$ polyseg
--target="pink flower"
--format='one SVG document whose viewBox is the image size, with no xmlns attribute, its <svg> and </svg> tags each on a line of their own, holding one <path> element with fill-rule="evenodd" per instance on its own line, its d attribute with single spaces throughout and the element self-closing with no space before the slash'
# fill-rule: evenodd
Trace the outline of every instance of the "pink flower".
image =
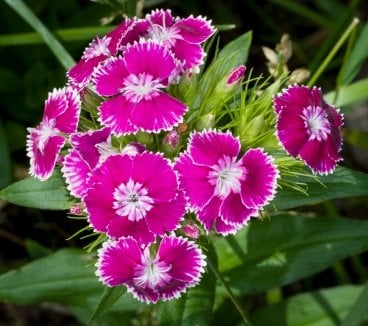
<svg viewBox="0 0 368 326">
<path fill-rule="evenodd" d="M 277 125 L 277 137 L 289 155 L 296 157 L 300 157 L 311 169 L 316 174 L 327 174 L 333 171 L 338 161 L 342 160 L 340 153 L 342 144 L 341 127 L 343 124 L 343 115 L 335 108 L 324 101 L 320 89 L 316 87 L 310 88 L 304 86 L 292 85 L 274 98 L 274 109 L 278 116 Z"/>
<path fill-rule="evenodd" d="M 278 171 L 273 163 L 272 157 L 264 153 L 262 149 L 250 149 L 238 159 L 240 152 L 240 142 L 228 132 L 225 133 L 214 131 L 193 132 L 190 138 L 187 151 L 181 154 L 176 163 L 175 167 L 179 174 L 180 183 L 188 198 L 190 208 L 196 212 L 207 233 L 213 227 L 219 233 L 225 235 L 236 232 L 253 216 L 258 216 L 259 210 L 263 207 L 274 197 L 276 190 Z"/>
<path fill-rule="evenodd" d="M 187 288 L 195 286 L 199 282 L 204 270 L 206 263 L 205 258 L 200 249 L 192 242 L 182 237 L 168 236 L 164 236 L 158 246 L 157 253 L 153 254 L 149 246 L 142 250 L 139 243 L 134 238 L 120 238 L 119 240 L 106 242 L 98 252 L 99 258 L 96 265 L 98 268 L 96 272 L 102 282 L 110 287 L 123 285 L 139 300 L 148 303 L 156 303 L 159 299 L 164 301 L 180 297 L 181 293 L 185 293 Z"/>
<path fill-rule="evenodd" d="M 163 91 L 169 86 L 170 75 L 176 70 L 176 62 L 171 52 L 164 47 L 155 43 L 150 42 L 146 43 L 136 43 L 125 50 L 124 56 L 109 59 L 95 71 L 96 90 L 98 94 L 109 98 L 99 106 L 101 124 L 111 128 L 112 132 L 117 135 L 122 135 L 136 132 L 140 130 L 151 132 L 157 132 L 170 129 L 181 121 L 186 108 L 184 104 Z"/>
<path fill-rule="evenodd" d="M 114 147 L 111 143 L 111 136 L 109 128 L 102 128 L 104 129 L 90 131 L 81 133 L 76 133 L 71 136 L 70 141 L 72 147 L 65 157 L 61 171 L 62 171 L 67 183 L 67 188 L 74 197 L 82 198 L 88 189 L 89 179 L 92 171 L 102 163 L 105 159 L 111 155 L 122 154 L 134 155 L 142 152 L 146 149 L 143 145 L 136 143 L 128 144 L 121 150 Z"/>
<path fill-rule="evenodd" d="M 198 17 L 189 16 L 191 17 L 181 19 L 172 17 L 170 10 L 156 10 L 146 16 L 147 32 L 147 37 L 155 42 L 162 44 L 168 48 L 171 49 L 177 59 L 183 63 L 183 69 L 185 70 L 189 69 L 196 70 L 198 66 L 202 64 L 205 54 L 201 46 L 210 36 L 214 34 L 214 28 L 211 24 L 211 22 L 200 16 Z"/>
<path fill-rule="evenodd" d="M 27 156 L 30 157 L 30 168 L 29 173 L 41 180 L 45 180 L 50 177 L 55 167 L 56 162 L 59 158 L 59 154 L 66 141 L 66 136 L 76 131 L 79 119 L 80 107 L 80 99 L 77 91 L 69 87 L 59 89 L 55 89 L 49 94 L 44 107 L 44 112 L 41 123 L 35 128 L 28 128 L 27 145 Z"/>
<path fill-rule="evenodd" d="M 184 215 L 186 202 L 182 191 L 178 190 L 178 183 L 176 175 L 167 159 L 165 159 L 159 154 L 145 152 L 134 156 L 124 155 L 114 155 L 107 158 L 93 173 L 89 181 L 89 188 L 83 199 L 85 203 L 90 223 L 97 232 L 106 232 L 110 236 L 115 238 L 131 236 L 145 244 L 154 241 L 156 235 L 162 236 L 166 232 L 170 232 L 179 227 L 179 223 Z"/>
<path fill-rule="evenodd" d="M 93 70 L 106 59 L 117 54 L 119 50 L 129 43 L 139 40 L 139 32 L 136 27 L 138 27 L 136 19 L 125 18 L 122 23 L 109 33 L 102 37 L 97 37 L 91 41 L 91 42 L 85 50 L 82 57 L 67 73 L 70 84 L 80 89 L 88 85 L 92 76 Z"/>
</svg>

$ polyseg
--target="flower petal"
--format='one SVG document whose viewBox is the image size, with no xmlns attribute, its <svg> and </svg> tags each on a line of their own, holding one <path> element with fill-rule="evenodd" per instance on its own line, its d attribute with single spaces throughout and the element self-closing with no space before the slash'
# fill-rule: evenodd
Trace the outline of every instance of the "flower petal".
<svg viewBox="0 0 368 326">
<path fill-rule="evenodd" d="M 197 208 L 202 209 L 214 195 L 214 186 L 210 184 L 208 180 L 208 176 L 210 171 L 208 167 L 194 164 L 190 157 L 186 154 L 181 154 L 175 165 L 175 170 L 179 171 L 179 176 L 180 184 L 189 200 L 189 204 L 191 208 Z"/>
<path fill-rule="evenodd" d="M 195 44 L 199 44 L 205 41 L 214 33 L 214 29 L 211 25 L 211 22 L 200 16 L 196 17 L 190 16 L 190 17 L 178 20 L 174 26 L 180 29 L 180 34 L 186 42 Z"/>
<path fill-rule="evenodd" d="M 265 205 L 274 198 L 276 192 L 278 173 L 276 166 L 274 165 L 272 157 L 264 153 L 262 149 L 258 148 L 259 149 L 251 149 L 241 158 L 241 164 L 245 167 L 247 172 L 245 180 L 241 182 L 241 195 L 242 201 L 246 207 L 258 209 Z"/>
<path fill-rule="evenodd" d="M 193 133 L 189 141 L 188 151 L 194 163 L 203 165 L 212 166 L 218 164 L 218 161 L 225 156 L 231 157 L 235 157 L 239 154 L 240 148 L 240 143 L 238 139 L 233 137 L 230 132 L 225 133 L 221 133 L 216 131 L 209 131 L 205 130 L 205 131 Z"/>
<path fill-rule="evenodd" d="M 179 191 L 176 198 L 167 203 L 157 203 L 148 213 L 146 218 L 146 222 L 149 230 L 155 234 L 161 236 L 163 236 L 165 232 L 169 232 L 173 231 L 178 228 L 185 212 L 186 205 L 186 201 L 184 197 L 183 192 Z"/>
<path fill-rule="evenodd" d="M 203 59 L 205 55 L 205 53 L 202 47 L 198 44 L 191 44 L 181 40 L 176 40 L 173 50 L 177 59 L 184 63 L 184 65 L 183 69 L 186 70 L 186 69 L 195 68 L 200 65 L 203 64 Z"/>
<path fill-rule="evenodd" d="M 161 92 L 157 92 L 152 98 L 151 100 L 142 100 L 138 103 L 134 105 L 130 104 L 132 111 L 131 118 L 131 123 L 138 128 L 148 132 L 159 132 L 163 130 L 170 130 L 174 126 L 181 122 L 186 108 L 185 104 L 165 93 Z"/>
<path fill-rule="evenodd" d="M 127 102 L 125 98 L 119 95 L 110 99 L 105 101 L 99 106 L 100 120 L 102 124 L 110 128 L 112 133 L 118 136 L 136 132 L 137 131 L 137 127 L 131 124 L 130 119 L 133 106 L 130 102 Z"/>
<path fill-rule="evenodd" d="M 214 223 L 219 217 L 219 213 L 221 202 L 220 198 L 216 196 L 214 196 L 203 209 L 197 211 L 197 212 L 198 219 L 208 233 L 211 229 Z"/>
<path fill-rule="evenodd" d="M 111 57 L 105 61 L 103 65 L 99 66 L 94 72 L 94 81 L 96 85 L 96 91 L 98 95 L 105 96 L 112 96 L 120 93 L 121 88 L 124 86 L 124 78 L 129 75 L 129 73 L 125 65 L 123 58 L 119 57 Z"/>
</svg>

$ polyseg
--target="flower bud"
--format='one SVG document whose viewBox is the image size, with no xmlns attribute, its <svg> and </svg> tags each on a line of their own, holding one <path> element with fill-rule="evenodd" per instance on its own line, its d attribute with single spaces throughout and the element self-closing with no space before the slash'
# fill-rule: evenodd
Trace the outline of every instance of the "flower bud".
<svg viewBox="0 0 368 326">
<path fill-rule="evenodd" d="M 192 224 L 189 224 L 182 227 L 182 230 L 185 234 L 187 236 L 190 238 L 194 239 L 198 239 L 199 235 L 200 235 L 200 231 L 198 227 L 196 225 Z"/>
<path fill-rule="evenodd" d="M 81 203 L 77 203 L 75 204 L 70 208 L 70 212 L 72 215 L 81 216 L 83 215 L 84 205 Z"/>
<path fill-rule="evenodd" d="M 246 66 L 242 65 L 240 65 L 234 69 L 229 72 L 225 77 L 221 79 L 217 86 L 216 85 L 215 92 L 216 94 L 221 96 L 223 99 L 227 97 L 233 93 L 236 89 L 236 88 L 241 82 L 245 74 L 246 70 Z"/>
<path fill-rule="evenodd" d="M 163 145 L 162 143 L 163 150 L 165 153 L 170 155 L 176 153 L 176 151 L 180 142 L 180 137 L 179 133 L 175 130 L 171 130 L 171 131 L 167 133 L 163 140 Z"/>
</svg>

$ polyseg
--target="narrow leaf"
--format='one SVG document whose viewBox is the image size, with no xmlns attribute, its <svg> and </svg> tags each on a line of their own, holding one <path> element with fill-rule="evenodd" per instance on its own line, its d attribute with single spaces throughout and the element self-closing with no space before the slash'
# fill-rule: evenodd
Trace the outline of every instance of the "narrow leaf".
<svg viewBox="0 0 368 326">
<path fill-rule="evenodd" d="M 10 182 L 11 178 L 11 161 L 9 152 L 8 145 L 4 129 L 0 118 L 0 155 L 1 159 L 0 180 L 0 188 L 7 186 Z"/>
<path fill-rule="evenodd" d="M 70 208 L 72 205 L 72 201 L 68 191 L 67 190 L 63 179 L 60 173 L 54 173 L 54 175 L 49 179 L 45 181 L 41 181 L 35 178 L 31 177 L 21 180 L 0 191 L 0 198 L 11 203 L 22 206 L 50 210 L 64 210 Z"/>
<path fill-rule="evenodd" d="M 256 326 L 277 325 L 281 326 L 294 325 L 342 325 L 341 322 L 351 308 L 356 299 L 362 291 L 362 286 L 341 286 L 339 287 L 313 292 L 300 294 L 293 297 L 278 304 L 268 306 L 257 311 L 253 316 L 252 320 Z M 359 325 L 363 324 L 353 324 L 349 323 L 348 326 Z"/>
<path fill-rule="evenodd" d="M 295 177 L 289 180 L 292 182 L 300 182 L 305 184 L 308 195 L 296 190 L 286 187 L 278 191 L 276 196 L 268 208 L 269 212 L 273 210 L 279 211 L 306 205 L 315 204 L 330 199 L 363 196 L 368 195 L 368 174 L 367 174 L 342 167 L 338 167 L 333 174 L 326 176 L 319 177 L 320 182 L 310 177 Z"/>
<path fill-rule="evenodd" d="M 367 281 L 359 296 L 354 303 L 351 308 L 350 311 L 347 316 L 344 320 L 341 326 L 358 326 L 363 324 L 363 320 L 367 320 L 368 318 L 368 281 Z"/>
<path fill-rule="evenodd" d="M 233 290 L 242 293 L 253 293 L 275 288 L 290 283 L 328 268 L 336 261 L 362 252 L 368 249 L 368 222 L 360 220 L 336 218 L 309 218 L 298 216 L 278 215 L 266 220 L 252 220 L 249 225 L 233 237 L 219 238 L 214 242 L 219 260 L 219 269 L 223 277 L 228 278 Z"/>
</svg>

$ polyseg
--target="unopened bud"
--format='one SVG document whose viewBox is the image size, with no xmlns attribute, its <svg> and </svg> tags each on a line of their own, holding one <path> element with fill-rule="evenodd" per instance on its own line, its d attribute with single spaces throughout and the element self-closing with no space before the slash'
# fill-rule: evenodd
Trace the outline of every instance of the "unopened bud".
<svg viewBox="0 0 368 326">
<path fill-rule="evenodd" d="M 198 227 L 196 225 L 192 224 L 188 224 L 188 225 L 182 227 L 182 231 L 186 234 L 185 235 L 193 239 L 198 239 L 199 235 L 200 235 L 200 231 Z"/>
<path fill-rule="evenodd" d="M 246 66 L 242 65 L 240 65 L 234 69 L 229 72 L 218 84 L 215 89 L 215 93 L 219 95 L 224 98 L 231 94 L 241 82 L 245 74 L 246 70 Z"/>
<path fill-rule="evenodd" d="M 77 203 L 73 205 L 70 209 L 70 213 L 73 215 L 79 216 L 83 215 L 84 205 L 81 203 Z"/>
<path fill-rule="evenodd" d="M 172 130 L 164 137 L 162 146 L 165 153 L 170 155 L 176 153 L 180 140 L 180 136 L 178 132 L 176 130 Z"/>
</svg>

